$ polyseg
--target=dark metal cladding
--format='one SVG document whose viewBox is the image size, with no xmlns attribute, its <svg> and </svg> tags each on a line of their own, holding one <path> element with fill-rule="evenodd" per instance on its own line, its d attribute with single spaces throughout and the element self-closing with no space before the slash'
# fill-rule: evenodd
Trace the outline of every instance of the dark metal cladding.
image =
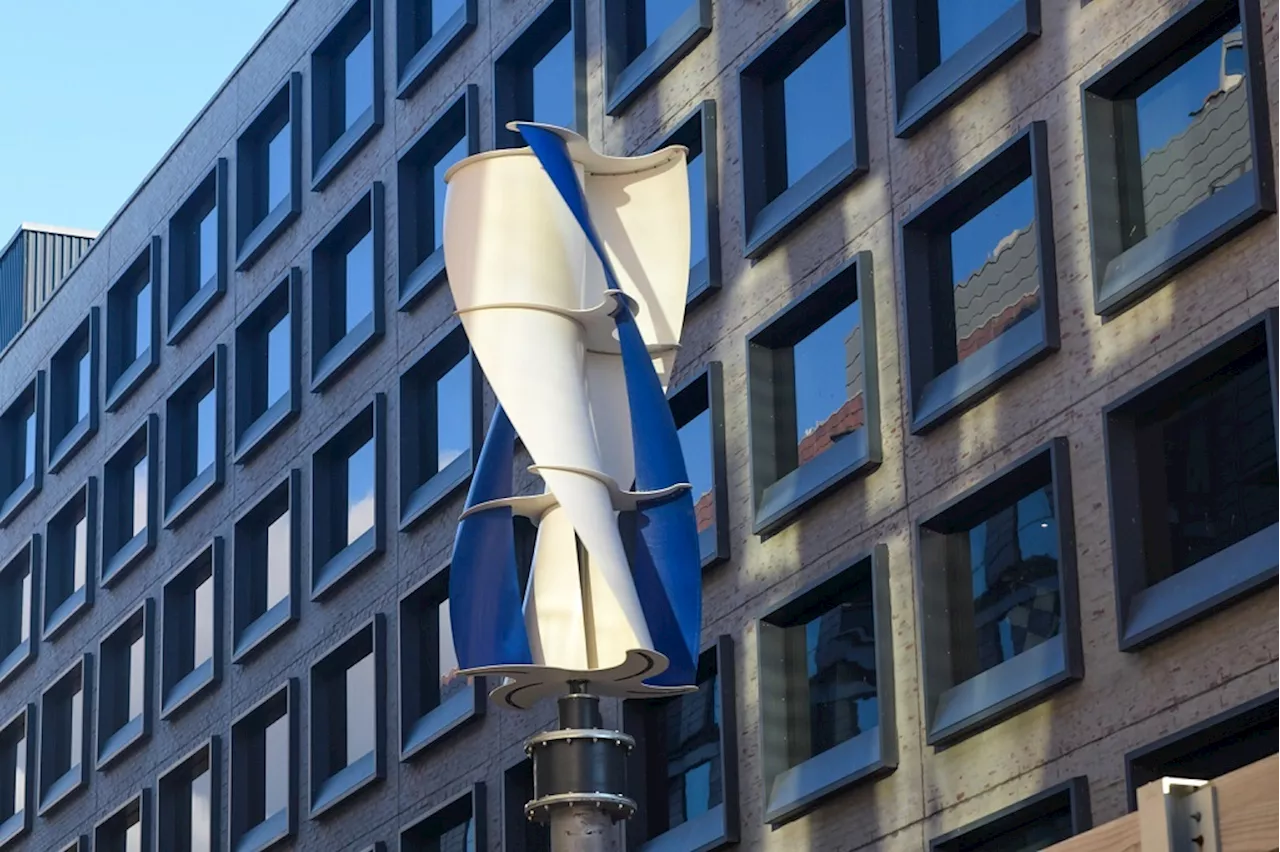
<svg viewBox="0 0 1280 852">
<path fill-rule="evenodd" d="M 95 238 L 91 232 L 49 228 L 23 224 L 0 254 L 0 351 L 6 346 L 54 293 Z"/>
</svg>

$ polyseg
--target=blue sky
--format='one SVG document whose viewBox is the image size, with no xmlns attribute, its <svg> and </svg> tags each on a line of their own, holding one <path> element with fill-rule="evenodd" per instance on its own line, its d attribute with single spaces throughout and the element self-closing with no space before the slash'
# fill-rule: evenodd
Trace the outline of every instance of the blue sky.
<svg viewBox="0 0 1280 852">
<path fill-rule="evenodd" d="M 153 0 L 48 0 L 42 3 L 5 3 L 5 44 L 0 53 L 0 206 L 0 244 L 24 221 L 99 230 L 106 224 L 204 105 L 283 7 L 287 0 L 220 0 L 216 3 L 158 3 Z"/>
</svg>

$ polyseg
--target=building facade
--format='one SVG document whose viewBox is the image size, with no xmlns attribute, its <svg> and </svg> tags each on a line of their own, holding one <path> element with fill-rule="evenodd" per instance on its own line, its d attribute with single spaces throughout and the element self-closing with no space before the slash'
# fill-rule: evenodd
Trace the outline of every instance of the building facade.
<svg viewBox="0 0 1280 852">
<path fill-rule="evenodd" d="M 670 396 L 695 493 L 704 571 L 704 644 L 697 693 L 668 703 L 608 705 L 606 719 L 638 737 L 629 777 L 640 812 L 616 837 L 617 849 L 1034 850 L 1132 810 L 1135 786 L 1165 774 L 1214 777 L 1277 750 L 1276 3 L 1263 0 L 989 0 L 970 4 L 883 0 L 293 0 L 59 285 L 24 315 L 0 359 L 0 850 L 547 849 L 546 834 L 522 819 L 532 783 L 522 741 L 555 720 L 552 706 L 517 714 L 486 705 L 486 684 L 458 679 L 449 636 L 448 560 L 469 477 L 494 403 L 453 314 L 440 251 L 444 170 L 465 155 L 519 142 L 504 125 L 521 118 L 574 127 L 610 155 L 687 145 L 694 229 L 687 319 Z"/>
</svg>

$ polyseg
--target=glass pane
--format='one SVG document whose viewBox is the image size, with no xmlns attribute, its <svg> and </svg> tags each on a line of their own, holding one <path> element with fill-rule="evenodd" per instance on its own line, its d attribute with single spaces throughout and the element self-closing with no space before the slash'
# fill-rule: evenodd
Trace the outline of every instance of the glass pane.
<svg viewBox="0 0 1280 852">
<path fill-rule="evenodd" d="M 349 333 L 361 322 L 372 314 L 373 306 L 373 257 L 372 232 L 370 231 L 348 251 L 345 260 L 345 333 Z"/>
<path fill-rule="evenodd" d="M 444 175 L 451 166 L 462 159 L 467 155 L 467 140 L 464 136 L 446 153 L 433 166 L 433 182 L 431 191 L 433 202 L 434 247 L 438 248 L 443 246 L 444 205 L 446 193 L 446 186 L 444 180 Z"/>
<path fill-rule="evenodd" d="M 196 587 L 194 595 L 194 653 L 193 668 L 197 668 L 207 661 L 212 659 L 214 637 L 213 632 L 213 578 L 208 577 Z"/>
<path fill-rule="evenodd" d="M 787 186 L 793 185 L 837 149 L 849 143 L 852 138 L 852 102 L 848 36 L 846 28 L 842 28 L 821 46 L 793 72 L 786 77 L 783 86 Z"/>
<path fill-rule="evenodd" d="M 707 219 L 706 161 L 703 154 L 699 153 L 688 161 L 688 175 L 690 199 L 691 231 L 690 266 L 695 265 L 707 257 L 708 246 Z"/>
<path fill-rule="evenodd" d="M 289 745 L 288 718 L 287 714 L 270 723 L 265 731 L 264 792 L 264 820 L 288 807 L 288 778 L 290 762 Z"/>
<path fill-rule="evenodd" d="M 462 5 L 464 0 L 429 0 L 429 4 L 433 31 L 439 30 Z"/>
<path fill-rule="evenodd" d="M 437 471 L 443 470 L 455 459 L 471 450 L 471 358 L 469 354 L 452 367 L 438 381 L 436 386 L 437 400 L 436 410 L 437 430 Z"/>
<path fill-rule="evenodd" d="M 575 75 L 571 33 L 567 33 L 533 68 L 533 121 L 569 128 L 574 126 Z"/>
<path fill-rule="evenodd" d="M 347 526 L 347 544 L 351 544 L 367 531 L 373 528 L 374 522 L 375 497 L 374 444 L 370 439 L 348 458 L 347 469 L 348 483 L 347 506 L 348 511 Z"/>
<path fill-rule="evenodd" d="M 207 768 L 192 778 L 191 787 L 191 827 L 190 848 L 191 852 L 210 852 L 211 826 L 211 771 Z"/>
<path fill-rule="evenodd" d="M 643 0 L 644 5 L 646 46 L 653 44 L 691 5 L 690 0 Z"/>
<path fill-rule="evenodd" d="M 143 714 L 145 685 L 145 636 L 139 635 L 131 644 L 129 648 L 128 678 L 129 686 L 128 715 L 129 721 Z"/>
<path fill-rule="evenodd" d="M 365 34 L 346 56 L 344 62 L 344 92 L 345 126 L 349 128 L 368 109 L 373 106 L 373 40 L 371 31 Z"/>
<path fill-rule="evenodd" d="M 197 286 L 202 286 L 214 279 L 217 269 L 218 242 L 217 237 L 217 208 L 213 207 L 205 216 L 199 225 L 198 239 L 199 265 Z"/>
<path fill-rule="evenodd" d="M 451 613 L 449 601 L 446 599 L 437 604 L 438 624 L 438 657 L 437 662 L 440 681 L 441 704 L 464 687 L 466 682 L 465 677 L 458 676 L 459 665 L 454 647 L 451 626 Z"/>
<path fill-rule="evenodd" d="M 444 852 L 475 852 L 475 841 L 473 829 L 473 821 L 469 819 L 464 823 L 452 826 L 439 835 L 438 843 L 432 843 L 433 838 L 422 838 L 426 841 L 420 846 L 415 846 L 411 848 Z"/>
<path fill-rule="evenodd" d="M 140 821 L 135 820 L 128 825 L 125 831 L 124 844 L 124 848 L 125 852 L 142 852 L 142 827 Z"/>
<path fill-rule="evenodd" d="M 16 741 L 14 748 L 14 777 L 13 804 L 12 813 L 18 813 L 25 808 L 27 754 L 27 737 L 25 731 L 23 736 Z"/>
<path fill-rule="evenodd" d="M 1001 509 L 969 531 L 968 538 L 972 585 L 974 637 L 977 669 L 967 674 L 967 678 L 983 672 L 1057 635 L 1061 611 L 1058 575 L 1058 531 L 1051 486 L 1047 485 L 1018 500 L 1016 504 Z"/>
<path fill-rule="evenodd" d="M 267 527 L 267 549 L 266 582 L 267 586 L 266 605 L 268 609 L 285 600 L 290 595 L 290 553 L 291 545 L 290 512 L 286 511 Z"/>
<path fill-rule="evenodd" d="M 151 338 L 151 284 L 147 283 L 138 292 L 135 303 L 135 334 L 133 355 L 135 360 L 149 350 Z"/>
<path fill-rule="evenodd" d="M 722 780 L 720 774 L 720 709 L 718 701 L 718 677 L 714 675 L 697 683 L 698 692 L 672 700 L 665 705 L 666 773 L 668 781 L 668 830 L 697 817 L 723 802 Z"/>
<path fill-rule="evenodd" d="M 24 471 L 23 480 L 29 477 L 35 472 L 36 460 L 36 416 L 33 412 L 25 418 L 23 426 L 24 438 Z"/>
<path fill-rule="evenodd" d="M 89 414 L 91 386 L 90 375 L 90 355 L 87 351 L 79 359 L 77 363 L 77 398 L 76 419 L 77 423 Z"/>
<path fill-rule="evenodd" d="M 74 544 L 73 555 L 73 575 L 72 592 L 85 586 L 87 570 L 87 518 L 83 516 L 76 521 L 73 537 Z"/>
<path fill-rule="evenodd" d="M 19 643 L 27 641 L 30 636 L 30 624 L 32 604 L 32 576 L 29 569 L 22 579 L 20 592 L 21 598 L 20 606 Z"/>
<path fill-rule="evenodd" d="M 263 212 L 269 212 L 289 197 L 291 189 L 291 136 L 289 122 L 285 124 L 268 143 L 267 158 L 267 210 Z"/>
<path fill-rule="evenodd" d="M 1070 810 L 1060 810 L 1036 818 L 1035 821 L 1010 829 L 993 838 L 983 839 L 979 845 L 961 845 L 957 849 L 970 850 L 980 849 L 984 852 L 1038 852 L 1073 836 L 1072 820 Z"/>
<path fill-rule="evenodd" d="M 374 657 L 370 653 L 348 669 L 346 673 L 347 745 L 346 761 L 349 766 L 374 751 L 375 723 L 376 714 Z"/>
<path fill-rule="evenodd" d="M 809 703 L 809 757 L 818 754 L 878 726 L 879 712 L 877 691 L 874 620 L 870 582 L 868 578 L 861 581 L 848 599 L 805 624 L 804 631 Z"/>
<path fill-rule="evenodd" d="M 937 0 L 939 35 L 940 61 L 945 61 L 973 38 L 993 23 L 1004 13 L 1018 4 L 1019 0 Z"/>
<path fill-rule="evenodd" d="M 83 708 L 83 691 L 78 689 L 70 696 L 70 717 L 69 732 L 70 736 L 68 769 L 80 766 L 83 750 L 83 732 L 84 727 Z"/>
<path fill-rule="evenodd" d="M 952 232 L 950 240 L 956 321 L 957 359 L 962 360 L 1039 307 L 1037 244 L 1034 229 L 1034 206 L 1032 182 L 1029 177 Z"/>
<path fill-rule="evenodd" d="M 863 344 L 859 301 L 855 301 L 793 346 L 797 436 L 799 464 L 804 464 L 828 448 L 834 440 L 862 426 L 865 418 Z"/>
<path fill-rule="evenodd" d="M 196 444 L 196 472 L 200 473 L 211 467 L 214 463 L 217 450 L 216 437 L 216 393 L 212 388 L 198 401 L 197 412 L 197 420 L 198 430 Z"/>
<path fill-rule="evenodd" d="M 699 532 L 713 527 L 715 522 L 711 422 L 709 410 L 704 410 L 678 429 L 678 433 L 695 507 L 696 524 Z"/>
<path fill-rule="evenodd" d="M 134 466 L 132 484 L 132 528 L 131 535 L 136 536 L 146 528 L 148 516 L 148 457 L 144 455 Z"/>
<path fill-rule="evenodd" d="M 269 331 L 267 337 L 267 395 L 266 404 L 268 408 L 283 397 L 290 391 L 291 355 L 291 333 L 289 317 L 286 313 Z"/>
</svg>

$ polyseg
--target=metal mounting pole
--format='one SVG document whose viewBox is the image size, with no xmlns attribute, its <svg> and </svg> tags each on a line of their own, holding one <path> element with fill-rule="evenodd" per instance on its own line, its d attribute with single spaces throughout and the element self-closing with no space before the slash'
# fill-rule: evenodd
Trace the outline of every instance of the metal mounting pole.
<svg viewBox="0 0 1280 852">
<path fill-rule="evenodd" d="M 636 746 L 633 738 L 621 732 L 603 729 L 598 696 L 587 693 L 585 682 L 569 683 L 569 693 L 558 699 L 559 729 L 536 734 L 526 742 L 525 751 L 533 760 L 534 798 L 524 806 L 527 819 L 550 825 L 552 852 L 603 852 L 609 848 L 613 823 L 629 818 L 635 811 L 636 803 L 625 795 L 625 766 L 627 754 Z"/>
</svg>

